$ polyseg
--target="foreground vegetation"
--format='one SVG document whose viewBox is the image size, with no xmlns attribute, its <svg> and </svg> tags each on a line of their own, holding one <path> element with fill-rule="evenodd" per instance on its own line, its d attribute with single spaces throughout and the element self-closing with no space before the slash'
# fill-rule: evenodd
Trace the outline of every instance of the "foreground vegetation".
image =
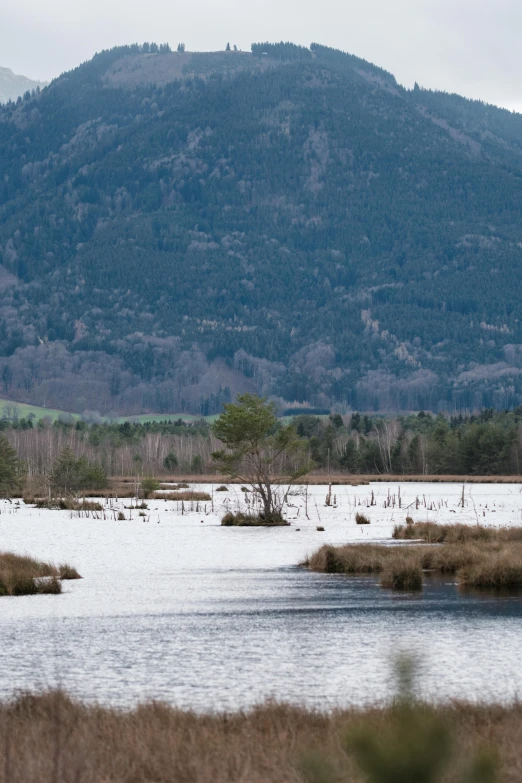
<svg viewBox="0 0 522 783">
<path fill-rule="evenodd" d="M 61 580 L 68 580 L 81 578 L 76 569 L 66 564 L 55 566 L 49 563 L 37 560 L 30 557 L 0 552 L 0 596 L 15 596 L 41 594 L 60 594 L 62 589 Z"/>
<path fill-rule="evenodd" d="M 147 783 L 151 781 L 205 783 L 357 783 L 370 780 L 376 783 L 486 783 L 493 780 L 495 761 L 489 749 L 496 748 L 498 783 L 519 783 L 522 764 L 522 706 L 477 706 L 454 704 L 438 708 L 398 703 L 391 707 L 324 713 L 272 703 L 243 713 L 225 715 L 198 715 L 154 703 L 123 711 L 79 704 L 58 691 L 36 696 L 25 695 L 0 705 L 0 783 L 25 783 L 37 779 L 41 783 L 100 783 Z"/>
<path fill-rule="evenodd" d="M 393 546 L 366 544 L 355 544 L 336 547 L 324 545 L 303 563 L 315 571 L 327 573 L 340 573 L 348 575 L 379 574 L 382 586 L 393 589 L 414 591 L 422 589 L 424 572 L 432 572 L 453 575 L 462 587 L 485 589 L 522 590 L 522 528 L 491 529 L 479 526 L 451 525 L 438 525 L 434 523 L 411 523 L 395 528 L 394 538 L 398 540 L 421 540 L 427 543 L 421 545 Z"/>
</svg>

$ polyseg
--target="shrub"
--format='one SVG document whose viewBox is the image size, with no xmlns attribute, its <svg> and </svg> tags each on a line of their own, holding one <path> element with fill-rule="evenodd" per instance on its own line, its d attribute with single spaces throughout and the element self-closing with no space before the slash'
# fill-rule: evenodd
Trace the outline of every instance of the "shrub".
<svg viewBox="0 0 522 783">
<path fill-rule="evenodd" d="M 216 492 L 224 492 L 228 491 L 228 487 L 224 486 L 226 485 L 220 485 L 216 490 Z"/>
<path fill-rule="evenodd" d="M 141 482 L 141 489 L 143 493 L 145 498 L 147 498 L 153 493 L 160 489 L 160 482 L 152 476 L 144 477 Z"/>
<path fill-rule="evenodd" d="M 120 511 L 117 518 L 120 521 L 125 521 L 126 518 L 124 513 Z"/>
<path fill-rule="evenodd" d="M 164 467 L 169 471 L 174 470 L 178 467 L 178 461 L 175 453 L 171 451 L 166 456 L 163 463 Z"/>
<path fill-rule="evenodd" d="M 192 459 L 190 465 L 190 469 L 192 473 L 199 474 L 203 473 L 203 461 L 200 455 L 195 455 Z"/>
<path fill-rule="evenodd" d="M 106 473 L 103 467 L 97 463 L 89 463 L 84 457 L 77 459 L 70 448 L 65 448 L 54 464 L 50 479 L 51 488 L 54 494 L 66 495 L 83 490 L 103 489 L 109 485 Z"/>
<path fill-rule="evenodd" d="M 363 514 L 357 511 L 356 516 L 356 524 L 361 525 L 368 525 L 371 523 L 369 518 Z"/>
</svg>

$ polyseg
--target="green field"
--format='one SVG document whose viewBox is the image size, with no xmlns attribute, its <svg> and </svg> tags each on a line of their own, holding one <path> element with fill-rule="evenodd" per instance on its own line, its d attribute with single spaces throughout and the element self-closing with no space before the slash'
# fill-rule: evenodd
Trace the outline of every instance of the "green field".
<svg viewBox="0 0 522 783">
<path fill-rule="evenodd" d="M 61 416 L 71 416 L 77 420 L 82 418 L 81 414 L 18 402 L 8 399 L 0 398 L 0 418 L 4 417 L 12 419 L 15 415 L 18 419 L 26 418 L 32 414 L 36 419 L 49 418 L 53 421 L 57 420 Z M 159 422 L 167 420 L 176 420 L 181 419 L 186 422 L 191 422 L 196 421 L 202 418 L 209 422 L 214 421 L 217 415 L 202 417 L 184 413 L 164 414 L 151 414 L 153 413 L 131 416 L 121 416 L 114 418 L 102 417 L 103 422 L 113 421 L 119 423 L 127 421 L 140 423 L 155 422 Z"/>
<path fill-rule="evenodd" d="M 65 411 L 22 403 L 11 400 L 0 398 L 0 418 L 4 417 L 12 419 L 15 415 L 18 419 L 26 418 L 32 414 L 36 419 L 49 418 L 54 421 L 62 415 L 71 415 L 78 419 L 81 417 L 77 414 L 69 414 Z"/>
</svg>

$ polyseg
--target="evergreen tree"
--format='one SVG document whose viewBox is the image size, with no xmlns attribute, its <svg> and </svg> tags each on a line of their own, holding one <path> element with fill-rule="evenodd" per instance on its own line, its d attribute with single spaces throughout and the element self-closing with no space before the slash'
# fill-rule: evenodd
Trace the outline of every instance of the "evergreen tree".
<svg viewBox="0 0 522 783">
<path fill-rule="evenodd" d="M 5 435 L 0 435 L 0 496 L 7 497 L 16 492 L 20 492 L 24 482 L 26 474 L 25 466 L 21 463 L 15 450 L 10 444 Z"/>
</svg>

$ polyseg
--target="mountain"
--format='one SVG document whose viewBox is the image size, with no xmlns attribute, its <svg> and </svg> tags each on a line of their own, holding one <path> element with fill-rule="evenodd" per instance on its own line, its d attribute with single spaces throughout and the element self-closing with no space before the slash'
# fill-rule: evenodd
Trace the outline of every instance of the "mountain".
<svg viewBox="0 0 522 783">
<path fill-rule="evenodd" d="M 310 49 L 287 44 L 255 44 L 250 52 L 186 53 L 150 44 L 106 50 L 18 105 L 0 106 L 0 371 L 3 394 L 21 401 L 78 411 L 137 413 L 143 411 L 212 413 L 240 390 L 253 389 L 283 401 L 362 410 L 461 409 L 481 406 L 508 407 L 522 401 L 522 299 L 519 295 L 522 266 L 522 116 L 454 95 L 401 87 L 390 73 L 356 57 L 314 43 Z"/>
<path fill-rule="evenodd" d="M 14 74 L 13 71 L 7 68 L 0 67 L 0 103 L 6 103 L 11 100 L 16 101 L 18 97 L 22 96 L 28 91 L 32 92 L 33 90 L 40 89 L 46 85 L 46 83 L 32 80 L 24 76 Z"/>
</svg>

